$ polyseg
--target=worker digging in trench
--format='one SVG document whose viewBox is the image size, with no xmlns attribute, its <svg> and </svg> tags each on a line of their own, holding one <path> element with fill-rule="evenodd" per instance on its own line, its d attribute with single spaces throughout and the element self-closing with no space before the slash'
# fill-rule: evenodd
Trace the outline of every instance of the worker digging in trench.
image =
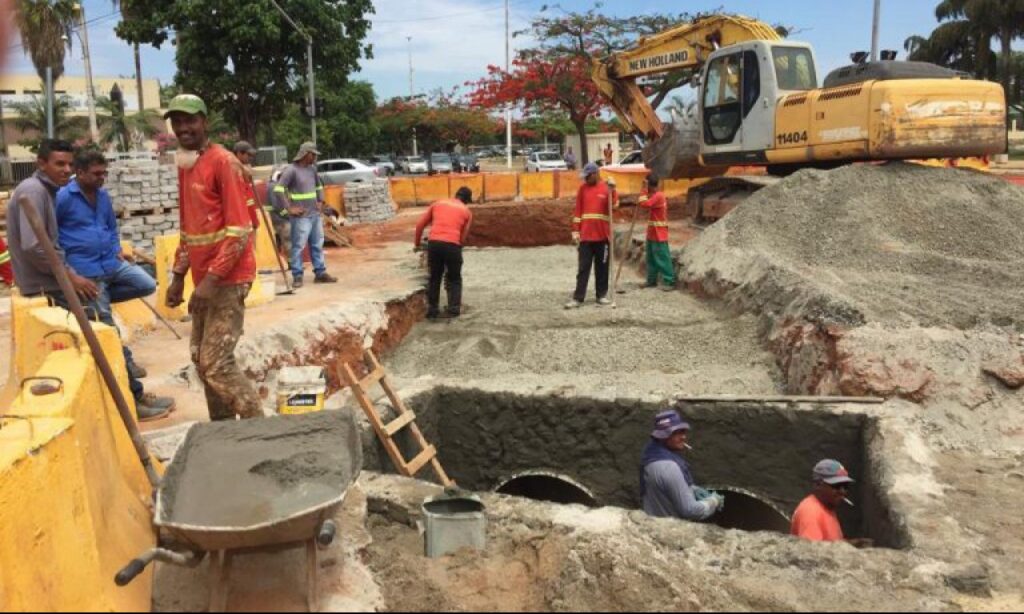
<svg viewBox="0 0 1024 614">
<path fill-rule="evenodd" d="M 207 106 L 195 95 L 179 95 L 172 100 L 164 117 L 169 119 L 180 146 L 176 156 L 179 172 L 181 242 L 175 255 L 173 279 L 167 291 L 166 304 L 173 308 L 183 304 L 185 276 L 191 270 L 195 288 L 188 303 L 188 310 L 193 319 L 190 346 L 192 361 L 204 386 L 210 418 L 214 421 L 259 417 L 263 415 L 260 401 L 250 382 L 242 373 L 233 354 L 244 327 L 245 300 L 256 274 L 254 246 L 250 239 L 253 231 L 247 200 L 243 167 L 236 157 L 220 145 L 209 143 Z"/>
<path fill-rule="evenodd" d="M 640 474 L 640 485 L 643 508 L 648 515 L 659 518 L 675 518 L 693 521 L 705 521 L 724 508 L 724 496 L 696 486 L 689 464 L 681 454 L 690 448 L 688 441 L 690 425 L 682 419 L 676 411 L 668 410 L 657 415 L 651 438 L 642 454 Z"/>
<path fill-rule="evenodd" d="M 454 199 L 441 199 L 431 204 L 418 222 L 414 239 L 414 250 L 420 250 L 424 230 L 430 226 L 430 237 L 427 247 L 429 274 L 427 319 L 435 320 L 440 316 L 440 291 L 443 278 L 447 291 L 448 303 L 446 313 L 449 318 L 458 318 L 462 311 L 462 284 L 463 246 L 468 238 L 473 216 L 467 205 L 472 203 L 473 194 L 470 188 L 464 186 L 458 190 Z"/>
</svg>

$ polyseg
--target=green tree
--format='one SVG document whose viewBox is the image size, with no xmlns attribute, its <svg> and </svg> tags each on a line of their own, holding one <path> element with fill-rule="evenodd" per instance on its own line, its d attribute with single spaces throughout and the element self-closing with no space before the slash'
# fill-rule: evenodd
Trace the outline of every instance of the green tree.
<svg viewBox="0 0 1024 614">
<path fill-rule="evenodd" d="M 283 116 L 288 104 L 300 102 L 299 93 L 305 91 L 307 40 L 289 25 L 268 0 L 145 0 L 145 12 L 126 15 L 116 29 L 118 36 L 125 40 L 161 46 L 173 33 L 175 37 L 178 73 L 176 80 L 185 90 L 199 95 L 212 107 L 222 109 L 244 139 L 255 141 L 257 125 Z M 366 16 L 373 12 L 372 0 L 280 0 L 279 4 L 314 38 L 314 69 L 318 83 L 327 89 L 343 87 L 350 73 L 357 70 L 360 58 L 372 56 L 372 48 L 363 42 L 371 24 Z"/>
<path fill-rule="evenodd" d="M 32 95 L 29 100 L 19 102 L 9 103 L 6 108 L 13 110 L 17 115 L 13 122 L 22 134 L 33 131 L 41 135 L 45 135 L 47 128 L 47 120 L 46 97 L 42 95 Z M 54 126 L 54 136 L 58 138 L 73 140 L 81 135 L 85 128 L 85 118 L 70 116 L 71 102 L 67 96 L 55 96 L 53 108 Z"/>
<path fill-rule="evenodd" d="M 41 80 L 45 83 L 46 69 L 51 68 L 54 82 L 63 75 L 65 54 L 70 49 L 71 31 L 77 15 L 72 0 L 18 0 L 16 4 L 16 20 L 24 47 L 25 54 L 29 55 L 35 69 Z"/>
</svg>

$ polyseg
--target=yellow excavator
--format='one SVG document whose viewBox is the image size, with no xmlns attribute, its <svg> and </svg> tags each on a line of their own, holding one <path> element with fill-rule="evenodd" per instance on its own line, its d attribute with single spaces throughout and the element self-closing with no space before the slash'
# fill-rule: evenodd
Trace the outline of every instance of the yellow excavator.
<svg viewBox="0 0 1024 614">
<path fill-rule="evenodd" d="M 886 60 L 867 62 L 861 53 L 854 64 L 832 71 L 819 88 L 814 52 L 809 44 L 784 39 L 768 24 L 742 16 L 715 15 L 639 40 L 633 48 L 595 60 L 592 77 L 622 122 L 644 145 L 644 163 L 660 178 L 714 178 L 690 191 L 688 207 L 697 217 L 719 218 L 751 193 L 801 168 L 830 168 L 855 162 L 987 156 L 1007 151 L 1006 96 L 1000 84 L 962 78 L 960 73 L 928 63 Z M 681 70 L 693 70 L 698 99 L 694 108 L 667 124 L 660 119 L 637 80 Z M 764 167 L 768 174 L 757 176 L 725 176 L 730 167 Z"/>
</svg>

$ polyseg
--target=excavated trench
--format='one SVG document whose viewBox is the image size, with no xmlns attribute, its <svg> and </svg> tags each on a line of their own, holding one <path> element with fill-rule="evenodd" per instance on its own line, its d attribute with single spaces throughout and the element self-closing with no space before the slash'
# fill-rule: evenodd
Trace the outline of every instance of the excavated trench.
<svg viewBox="0 0 1024 614">
<path fill-rule="evenodd" d="M 664 406 L 636 401 L 605 401 L 554 396 L 531 396 L 442 387 L 419 395 L 409 401 L 427 438 L 437 446 L 442 464 L 463 489 L 496 492 L 558 503 L 636 509 L 639 505 L 638 464 L 640 453 L 648 438 L 651 419 Z M 854 505 L 839 512 L 847 536 L 871 537 L 882 547 L 904 548 L 910 545 L 899 518 L 887 508 L 886 498 L 874 482 L 876 460 L 868 447 L 876 427 L 874 420 L 862 414 L 837 411 L 828 406 L 747 401 L 683 401 L 678 407 L 692 425 L 690 461 L 698 484 L 717 489 L 726 494 L 726 512 L 717 522 L 730 529 L 786 531 L 790 514 L 810 490 L 810 469 L 821 458 L 839 458 L 859 480 L 849 496 Z M 390 464 L 379 445 L 372 439 L 366 453 L 368 469 L 390 471 Z M 398 439 L 410 457 L 416 449 L 409 440 Z"/>
</svg>

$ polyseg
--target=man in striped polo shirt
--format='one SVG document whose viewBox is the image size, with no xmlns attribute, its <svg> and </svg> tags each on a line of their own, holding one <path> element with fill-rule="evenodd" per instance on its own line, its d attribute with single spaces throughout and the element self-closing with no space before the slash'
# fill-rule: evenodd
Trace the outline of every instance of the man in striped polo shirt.
<svg viewBox="0 0 1024 614">
<path fill-rule="evenodd" d="M 274 189 L 277 196 L 285 200 L 291 223 L 291 244 L 290 263 L 293 276 L 293 288 L 300 288 L 303 284 L 304 269 L 302 255 L 304 249 L 308 244 L 315 276 L 314 283 L 336 283 L 337 279 L 327 273 L 324 257 L 324 235 L 321 214 L 323 191 L 318 178 L 315 163 L 319 153 L 313 143 L 307 142 L 302 144 L 292 164 L 283 172 Z"/>
</svg>

